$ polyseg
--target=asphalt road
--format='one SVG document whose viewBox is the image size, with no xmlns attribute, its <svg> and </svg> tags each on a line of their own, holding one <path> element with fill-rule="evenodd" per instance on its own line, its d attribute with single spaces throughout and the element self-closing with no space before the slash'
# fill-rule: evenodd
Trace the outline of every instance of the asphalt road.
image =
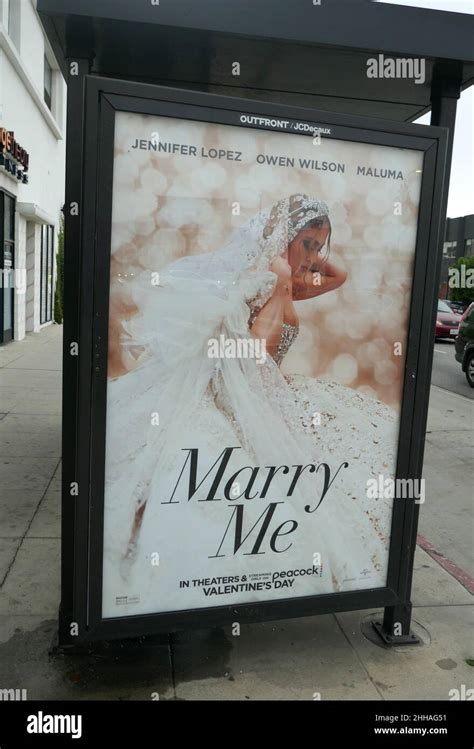
<svg viewBox="0 0 474 749">
<path fill-rule="evenodd" d="M 462 371 L 461 366 L 455 359 L 454 354 L 454 342 L 442 339 L 435 341 L 432 374 L 432 384 L 449 391 L 469 398 L 474 399 L 474 389 L 468 385 L 465 375 Z"/>
</svg>

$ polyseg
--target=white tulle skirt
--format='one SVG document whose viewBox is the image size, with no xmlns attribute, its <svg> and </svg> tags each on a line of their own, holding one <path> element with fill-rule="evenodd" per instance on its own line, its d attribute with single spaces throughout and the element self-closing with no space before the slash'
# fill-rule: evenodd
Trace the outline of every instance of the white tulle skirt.
<svg viewBox="0 0 474 749">
<path fill-rule="evenodd" d="M 284 377 L 271 359 L 263 368 L 252 361 L 211 362 L 197 342 L 196 348 L 175 372 L 166 371 L 161 359 L 152 357 L 141 367 L 109 383 L 104 531 L 103 616 L 110 617 L 219 606 L 380 587 L 385 586 L 393 499 L 368 499 L 367 480 L 395 474 L 399 419 L 388 406 L 343 386 L 298 375 Z M 145 498 L 145 506 L 133 558 L 125 560 L 136 509 Z M 211 491 L 226 448 L 233 448 L 217 489 Z M 279 468 L 262 498 L 262 491 L 271 466 Z M 223 488 L 234 475 L 233 492 L 226 498 Z M 297 465 L 305 467 L 290 492 Z M 236 333 L 226 317 L 225 334 Z M 250 486 L 253 468 L 260 468 Z M 235 324 L 241 331 L 244 319 Z M 192 455 L 196 474 L 192 476 Z"/>
</svg>

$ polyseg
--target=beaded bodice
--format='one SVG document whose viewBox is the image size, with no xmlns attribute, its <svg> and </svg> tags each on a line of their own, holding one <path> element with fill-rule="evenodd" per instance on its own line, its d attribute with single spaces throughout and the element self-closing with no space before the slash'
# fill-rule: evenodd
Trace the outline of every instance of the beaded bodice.
<svg viewBox="0 0 474 749">
<path fill-rule="evenodd" d="M 282 331 L 280 341 L 273 357 L 274 361 L 279 367 L 292 344 L 295 340 L 299 332 L 299 326 L 283 322 L 282 325 Z M 249 302 L 249 305 L 251 313 L 249 319 L 250 330 L 257 317 L 259 312 L 269 297 L 274 286 L 273 274 L 269 274 L 270 277 L 268 283 L 261 289 L 256 297 Z"/>
<path fill-rule="evenodd" d="M 284 322 L 282 325 L 282 333 L 279 344 L 273 357 L 276 364 L 280 367 L 280 365 L 292 344 L 295 340 L 299 331 L 299 327 Z"/>
</svg>

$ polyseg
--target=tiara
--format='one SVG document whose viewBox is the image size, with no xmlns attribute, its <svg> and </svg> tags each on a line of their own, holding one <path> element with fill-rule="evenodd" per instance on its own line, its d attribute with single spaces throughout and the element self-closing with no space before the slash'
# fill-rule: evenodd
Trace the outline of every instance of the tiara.
<svg viewBox="0 0 474 749">
<path fill-rule="evenodd" d="M 305 195 L 293 195 L 288 200 L 288 206 L 296 203 L 297 207 L 288 212 L 288 225 L 289 239 L 291 242 L 301 229 L 309 222 L 313 220 L 324 216 L 328 216 L 329 210 L 327 204 L 323 201 L 311 198 Z"/>
<path fill-rule="evenodd" d="M 271 235 L 276 225 L 286 219 L 287 224 L 289 241 L 292 241 L 298 233 L 309 221 L 329 215 L 329 209 L 326 203 L 303 194 L 295 194 L 278 202 L 273 208 L 268 221 L 265 227 L 264 234 L 265 238 Z"/>
</svg>

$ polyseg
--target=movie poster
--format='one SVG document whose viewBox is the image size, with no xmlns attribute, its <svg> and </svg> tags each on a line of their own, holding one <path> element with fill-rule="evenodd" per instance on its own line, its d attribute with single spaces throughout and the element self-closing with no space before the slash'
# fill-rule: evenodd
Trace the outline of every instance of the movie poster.
<svg viewBox="0 0 474 749">
<path fill-rule="evenodd" d="M 335 139 L 131 113 L 117 112 L 115 125 L 107 403 L 102 614 L 105 618 L 234 605 L 385 587 L 392 514 L 394 500 L 390 485 L 395 477 L 423 155 L 418 151 Z"/>
</svg>

